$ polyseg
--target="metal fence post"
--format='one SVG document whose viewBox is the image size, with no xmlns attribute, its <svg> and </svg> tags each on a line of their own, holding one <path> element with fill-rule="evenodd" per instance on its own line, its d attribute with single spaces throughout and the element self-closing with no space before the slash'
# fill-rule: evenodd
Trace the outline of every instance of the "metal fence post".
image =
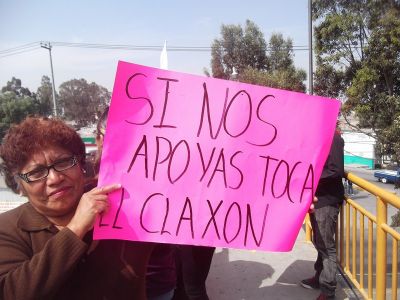
<svg viewBox="0 0 400 300">
<path fill-rule="evenodd" d="M 384 300 L 386 297 L 386 262 L 387 240 L 387 235 L 381 225 L 387 223 L 387 204 L 379 197 L 377 197 L 377 212 L 376 243 L 376 300 Z"/>
</svg>

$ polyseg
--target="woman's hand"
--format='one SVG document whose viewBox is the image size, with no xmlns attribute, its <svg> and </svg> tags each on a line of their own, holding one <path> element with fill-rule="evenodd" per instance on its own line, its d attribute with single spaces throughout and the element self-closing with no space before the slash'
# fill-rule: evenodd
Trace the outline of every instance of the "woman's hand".
<svg viewBox="0 0 400 300">
<path fill-rule="evenodd" d="M 80 201 L 73 217 L 69 224 L 67 226 L 68 228 L 81 238 L 90 230 L 93 228 L 97 215 L 107 212 L 109 205 L 108 198 L 108 194 L 121 188 L 121 184 L 113 184 L 102 187 L 97 187 L 86 193 L 81 197 Z"/>
</svg>

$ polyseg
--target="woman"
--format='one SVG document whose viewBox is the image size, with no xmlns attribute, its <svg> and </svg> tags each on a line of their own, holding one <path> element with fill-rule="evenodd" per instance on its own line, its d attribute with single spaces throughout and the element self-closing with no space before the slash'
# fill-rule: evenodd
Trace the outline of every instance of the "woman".
<svg viewBox="0 0 400 300">
<path fill-rule="evenodd" d="M 84 171 L 85 146 L 75 131 L 60 120 L 41 118 L 28 118 L 21 123 L 10 128 L 0 148 L 0 156 L 3 161 L 0 165 L 8 186 L 16 192 L 20 192 L 28 198 L 28 202 L 13 210 L 0 214 L 0 299 L 145 299 L 144 274 L 152 245 L 145 243 L 127 243 L 123 241 L 92 241 L 92 229 L 97 216 L 107 211 L 109 205 L 107 194 L 120 189 L 119 183 L 96 188 L 84 192 Z"/>
</svg>

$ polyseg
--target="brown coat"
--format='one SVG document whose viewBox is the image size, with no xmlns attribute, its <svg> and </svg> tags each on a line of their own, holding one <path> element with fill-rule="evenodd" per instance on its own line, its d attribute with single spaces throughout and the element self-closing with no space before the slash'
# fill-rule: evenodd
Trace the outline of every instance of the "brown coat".
<svg viewBox="0 0 400 300">
<path fill-rule="evenodd" d="M 67 228 L 59 230 L 42 215 L 37 212 L 30 204 L 26 203 L 17 208 L 0 215 L 0 299 L 95 299 L 145 299 L 145 272 L 152 245 L 148 243 L 138 243 L 113 240 L 91 242 L 91 234 L 87 235 L 83 241 Z"/>
</svg>

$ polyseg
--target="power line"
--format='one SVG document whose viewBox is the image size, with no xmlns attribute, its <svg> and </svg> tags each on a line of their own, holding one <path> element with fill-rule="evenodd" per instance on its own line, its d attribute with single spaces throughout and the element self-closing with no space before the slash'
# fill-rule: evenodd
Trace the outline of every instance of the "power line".
<svg viewBox="0 0 400 300">
<path fill-rule="evenodd" d="M 24 50 L 16 51 L 6 54 L 2 55 L 0 53 L 0 58 L 2 58 L 6 57 L 20 54 L 33 51 L 40 49 L 40 47 L 38 46 L 33 47 L 35 48 L 29 48 Z"/>
<path fill-rule="evenodd" d="M 69 47 L 87 49 L 119 50 L 150 51 L 161 51 L 163 46 L 147 45 L 139 45 L 117 44 L 84 43 L 58 42 L 48 42 L 46 43 L 51 43 L 53 47 Z M 30 51 L 35 50 L 40 48 L 40 44 L 46 42 L 33 42 L 16 47 L 4 50 L 0 50 L 0 58 L 21 54 Z M 171 45 L 167 48 L 169 52 L 211 52 L 213 47 L 209 46 L 175 46 Z M 310 47 L 303 45 L 299 45 L 295 46 L 292 46 L 291 51 L 308 51 Z M 270 47 L 266 47 L 265 50 L 267 52 L 282 51 L 287 51 L 287 49 L 282 49 L 276 50 Z M 354 49 L 361 49 L 361 46 L 353 46 Z"/>
<path fill-rule="evenodd" d="M 158 51 L 162 50 L 163 46 L 145 45 L 147 46 L 137 45 L 125 45 L 103 44 L 77 43 L 58 42 L 52 42 L 53 45 L 68 47 L 89 48 L 112 49 L 135 50 L 143 50 Z M 209 46 L 170 46 L 168 47 L 168 51 L 211 51 L 213 47 Z M 293 50 L 308 50 L 308 46 L 292 46 Z M 270 47 L 266 47 L 266 51 L 274 51 Z"/>
<path fill-rule="evenodd" d="M 56 46 L 70 47 L 85 48 L 106 49 L 115 50 L 113 49 L 129 50 L 136 50 L 157 51 L 161 51 L 163 46 L 145 45 L 132 45 L 110 44 L 102 44 L 80 43 L 56 42 L 51 43 Z M 210 51 L 212 47 L 196 46 L 169 46 L 167 51 Z"/>
<path fill-rule="evenodd" d="M 68 47 L 86 49 L 120 50 L 139 51 L 161 51 L 163 46 L 145 45 L 130 45 L 108 44 L 80 43 L 58 42 L 46 42 L 52 44 L 52 46 L 61 47 Z M 16 47 L 4 50 L 0 50 L 0 59 L 6 57 L 20 54 L 35 50 L 40 49 L 40 44 L 46 43 L 42 41 L 43 42 L 34 42 L 26 44 Z M 169 46 L 168 49 L 169 52 L 211 52 L 212 48 L 211 46 Z M 290 50 L 294 52 L 299 51 L 308 51 L 310 47 L 298 45 L 300 46 L 293 46 Z M 270 47 L 266 47 L 265 51 L 270 53 L 276 51 L 287 51 L 287 49 L 283 49 L 275 50 Z M 354 49 L 361 49 L 361 46 L 353 46 Z"/>
<path fill-rule="evenodd" d="M 0 54 L 3 54 L 8 53 L 25 49 L 35 47 L 39 47 L 38 42 L 33 42 L 31 43 L 25 44 L 23 45 L 8 49 L 4 50 L 0 50 Z"/>
<path fill-rule="evenodd" d="M 80 48 L 93 49 L 116 50 L 124 50 L 147 51 L 157 51 L 157 52 L 162 50 L 162 46 L 148 45 L 105 44 L 93 43 L 81 43 L 59 42 L 50 42 L 53 47 L 69 47 Z M 31 42 L 33 43 L 26 44 L 16 47 L 4 50 L 0 50 L 0 58 L 21 54 L 30 51 L 34 50 L 39 49 L 42 42 Z M 169 46 L 167 51 L 174 52 L 210 52 L 213 48 L 210 46 Z M 308 51 L 308 46 L 293 46 L 292 49 L 294 51 Z M 268 52 L 277 51 L 267 46 L 266 51 Z"/>
</svg>

